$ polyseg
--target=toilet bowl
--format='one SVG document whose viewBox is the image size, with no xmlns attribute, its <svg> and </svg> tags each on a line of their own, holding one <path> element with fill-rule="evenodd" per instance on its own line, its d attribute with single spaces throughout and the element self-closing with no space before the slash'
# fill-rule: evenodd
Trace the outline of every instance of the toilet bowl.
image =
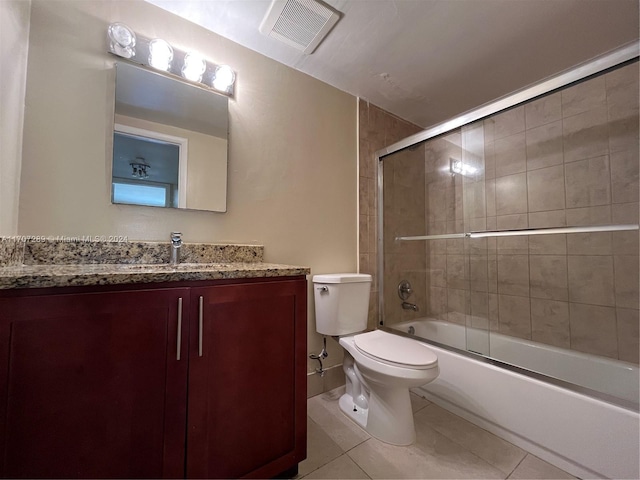
<svg viewBox="0 0 640 480">
<path fill-rule="evenodd" d="M 339 343 L 345 350 L 345 358 L 343 363 L 346 379 L 346 390 L 339 403 L 342 411 L 373 436 L 384 442 L 396 445 L 409 445 L 415 441 L 415 431 L 409 389 L 427 384 L 440 374 L 436 355 L 426 346 L 416 341 L 378 330 L 367 333 L 339 338 Z M 381 353 L 370 346 L 374 345 L 385 350 L 382 354 L 383 358 L 376 356 Z"/>
<path fill-rule="evenodd" d="M 409 445 L 415 441 L 415 433 L 409 388 L 421 386 L 434 380 L 439 374 L 437 356 L 428 346 L 415 340 L 378 330 L 361 333 L 366 329 L 371 276 L 364 274 L 332 274 L 314 276 L 316 320 L 316 330 L 321 334 L 334 336 L 345 350 L 343 365 L 346 378 L 346 390 L 339 402 L 341 410 L 349 417 L 373 436 L 384 442 L 396 445 Z"/>
</svg>

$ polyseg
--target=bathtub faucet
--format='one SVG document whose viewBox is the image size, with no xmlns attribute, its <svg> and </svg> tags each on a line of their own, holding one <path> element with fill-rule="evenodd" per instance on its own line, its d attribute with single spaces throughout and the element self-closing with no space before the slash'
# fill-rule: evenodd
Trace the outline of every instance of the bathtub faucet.
<svg viewBox="0 0 640 480">
<path fill-rule="evenodd" d="M 412 310 L 416 312 L 419 311 L 419 307 L 415 304 L 414 304 L 404 301 L 401 305 L 403 309 L 408 310 Z"/>
</svg>

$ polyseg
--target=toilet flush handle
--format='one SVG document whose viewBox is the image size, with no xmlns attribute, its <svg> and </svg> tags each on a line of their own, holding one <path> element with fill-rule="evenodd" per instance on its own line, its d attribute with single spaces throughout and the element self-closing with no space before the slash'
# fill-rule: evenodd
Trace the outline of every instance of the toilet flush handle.
<svg viewBox="0 0 640 480">
<path fill-rule="evenodd" d="M 326 286 L 317 287 L 318 291 L 319 289 L 321 293 L 328 293 L 329 291 L 329 287 L 325 285 Z"/>
</svg>

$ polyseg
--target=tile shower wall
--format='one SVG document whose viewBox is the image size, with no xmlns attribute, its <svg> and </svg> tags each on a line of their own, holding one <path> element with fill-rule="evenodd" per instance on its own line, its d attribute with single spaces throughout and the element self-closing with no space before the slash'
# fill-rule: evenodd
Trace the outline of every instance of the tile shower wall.
<svg viewBox="0 0 640 480">
<path fill-rule="evenodd" d="M 424 143 L 426 230 L 428 234 L 455 233 L 461 231 L 595 225 L 639 222 L 638 81 L 637 62 L 462 128 L 458 131 Z M 420 242 L 426 253 L 426 312 L 432 317 L 588 353 L 638 363 L 639 285 L 638 231 Z M 471 177 L 449 174 L 449 158 L 460 159 L 479 170 Z M 419 270 L 420 262 L 413 252 L 404 260 L 390 260 L 402 268 L 405 260 Z M 405 160 L 391 161 L 397 169 Z M 413 194 L 416 203 L 423 194 Z M 422 234 L 407 230 L 404 235 Z M 414 171 L 403 176 L 419 175 Z"/>
<path fill-rule="evenodd" d="M 377 163 L 374 156 L 375 152 L 398 141 L 422 130 L 422 128 L 401 119 L 359 98 L 358 107 L 359 137 L 359 272 L 372 274 L 373 280 L 369 312 L 369 328 L 374 329 L 377 323 L 378 312 L 377 252 Z"/>
</svg>

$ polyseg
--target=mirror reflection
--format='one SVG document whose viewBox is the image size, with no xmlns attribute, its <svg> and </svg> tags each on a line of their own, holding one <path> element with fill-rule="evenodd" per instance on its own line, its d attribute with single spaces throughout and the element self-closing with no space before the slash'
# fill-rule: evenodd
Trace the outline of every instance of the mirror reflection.
<svg viewBox="0 0 640 480">
<path fill-rule="evenodd" d="M 186 82 L 120 61 L 116 66 L 116 96 L 112 172 L 112 202 L 117 203 L 225 212 L 226 206 L 228 131 L 228 98 Z"/>
</svg>

